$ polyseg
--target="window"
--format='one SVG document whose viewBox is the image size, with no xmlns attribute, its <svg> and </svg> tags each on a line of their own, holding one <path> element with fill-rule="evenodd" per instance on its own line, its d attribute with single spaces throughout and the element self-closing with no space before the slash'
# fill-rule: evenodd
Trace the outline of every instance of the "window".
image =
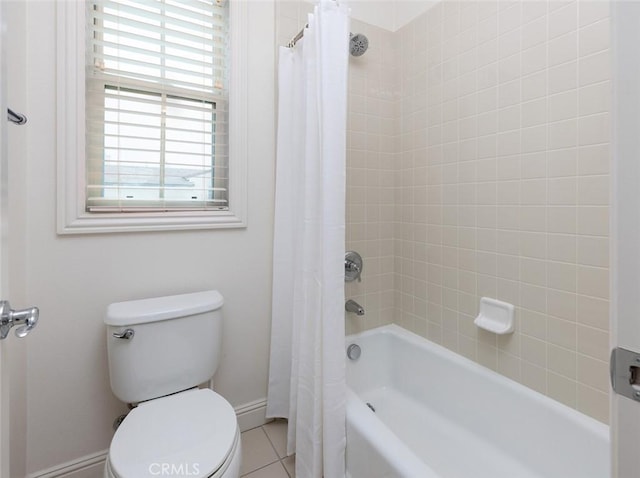
<svg viewBox="0 0 640 478">
<path fill-rule="evenodd" d="M 211 0 L 187 1 L 173 0 L 95 0 L 87 3 L 89 32 L 87 50 L 86 104 L 87 138 L 87 162 L 86 205 L 89 212 L 188 209 L 226 209 L 228 205 L 226 137 L 228 16 L 226 2 Z"/>
<path fill-rule="evenodd" d="M 246 146 L 242 140 L 246 133 L 246 54 L 242 48 L 246 32 L 244 3 L 225 0 L 94 0 L 87 2 L 60 2 L 58 21 L 61 43 L 58 77 L 64 86 L 58 92 L 59 124 L 65 126 L 59 150 L 59 233 L 65 233 L 245 226 L 246 192 Z M 81 53 L 76 38 L 86 39 Z M 70 127 L 84 133 L 75 138 Z"/>
</svg>

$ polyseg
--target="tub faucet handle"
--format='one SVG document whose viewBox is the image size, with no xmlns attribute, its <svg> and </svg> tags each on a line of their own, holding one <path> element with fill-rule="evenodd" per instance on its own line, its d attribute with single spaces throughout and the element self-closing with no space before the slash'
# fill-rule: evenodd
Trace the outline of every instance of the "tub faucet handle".
<svg viewBox="0 0 640 478">
<path fill-rule="evenodd" d="M 350 282 L 356 280 L 361 283 L 361 276 L 363 268 L 363 261 L 361 256 L 357 252 L 353 251 L 347 251 L 345 255 L 345 282 Z"/>
<path fill-rule="evenodd" d="M 347 271 L 359 273 L 360 272 L 360 268 L 356 262 L 350 260 L 346 260 L 345 263 L 345 268 Z"/>
</svg>

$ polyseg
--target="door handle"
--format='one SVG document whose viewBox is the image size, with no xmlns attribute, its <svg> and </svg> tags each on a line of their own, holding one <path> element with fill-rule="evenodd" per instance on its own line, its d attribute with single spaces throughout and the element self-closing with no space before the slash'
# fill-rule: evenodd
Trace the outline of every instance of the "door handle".
<svg viewBox="0 0 640 478">
<path fill-rule="evenodd" d="M 617 347 L 612 350 L 610 360 L 610 375 L 613 391 L 632 400 L 640 401 L 640 353 Z"/>
<path fill-rule="evenodd" d="M 15 326 L 19 326 L 15 331 L 15 335 L 20 338 L 24 338 L 37 324 L 39 317 L 39 310 L 37 307 L 33 307 L 19 310 L 12 309 L 8 301 L 0 301 L 0 340 L 6 338 L 11 328 Z"/>
</svg>

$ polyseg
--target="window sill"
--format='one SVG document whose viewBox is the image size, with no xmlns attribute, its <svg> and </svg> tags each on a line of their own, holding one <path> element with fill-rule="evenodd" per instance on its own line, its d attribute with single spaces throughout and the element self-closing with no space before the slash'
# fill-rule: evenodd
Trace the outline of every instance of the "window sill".
<svg viewBox="0 0 640 478">
<path fill-rule="evenodd" d="M 218 229 L 225 228 L 243 228 L 247 226 L 246 221 L 230 211 L 215 211 L 213 212 L 147 213 L 107 214 L 83 214 L 71 220 L 59 221 L 60 226 L 57 232 L 62 235 L 78 234 L 114 233 L 158 231 L 189 230 Z"/>
</svg>

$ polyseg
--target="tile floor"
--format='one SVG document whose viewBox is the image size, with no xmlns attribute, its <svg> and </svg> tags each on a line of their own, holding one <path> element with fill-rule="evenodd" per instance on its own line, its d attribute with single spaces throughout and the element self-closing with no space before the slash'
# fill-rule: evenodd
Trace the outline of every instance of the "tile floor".
<svg viewBox="0 0 640 478">
<path fill-rule="evenodd" d="M 252 478 L 295 478 L 295 456 L 286 457 L 286 444 L 287 424 L 286 420 L 275 420 L 260 427 L 242 432 L 242 454 L 241 477 Z"/>
</svg>

